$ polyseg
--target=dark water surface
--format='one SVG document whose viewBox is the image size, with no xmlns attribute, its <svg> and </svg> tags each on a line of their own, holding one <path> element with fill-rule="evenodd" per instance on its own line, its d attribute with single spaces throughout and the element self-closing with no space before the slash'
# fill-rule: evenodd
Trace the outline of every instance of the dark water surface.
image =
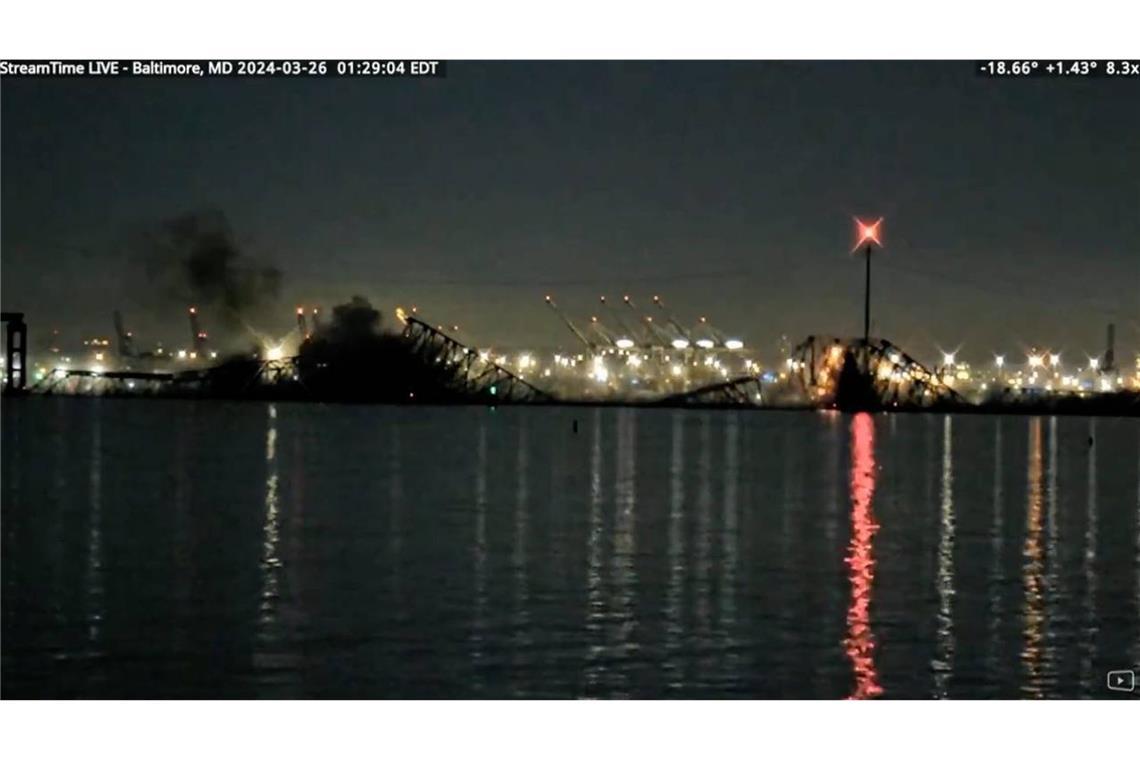
<svg viewBox="0 0 1140 760">
<path fill-rule="evenodd" d="M 405 408 L 32 398 L 2 403 L 2 692 L 3 697 L 967 697 L 1106 696 L 1105 673 L 1140 661 L 1140 421 L 1110 419 L 539 408 Z"/>
</svg>

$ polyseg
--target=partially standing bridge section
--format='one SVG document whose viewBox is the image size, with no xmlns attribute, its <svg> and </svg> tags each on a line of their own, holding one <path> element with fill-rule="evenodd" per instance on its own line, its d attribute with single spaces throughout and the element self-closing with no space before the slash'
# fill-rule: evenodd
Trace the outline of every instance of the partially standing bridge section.
<svg viewBox="0 0 1140 760">
<path fill-rule="evenodd" d="M 474 400 L 513 403 L 549 402 L 555 400 L 552 396 L 450 336 L 415 317 L 403 315 L 404 327 L 403 336 L 413 350 L 425 363 L 441 365 L 448 373 L 451 390 Z"/>
<path fill-rule="evenodd" d="M 951 387 L 952 379 L 930 370 L 901 349 L 885 339 L 871 338 L 837 338 L 821 336 L 809 336 L 793 350 L 790 362 L 808 401 L 817 406 L 857 409 L 896 408 L 916 408 L 965 404 L 964 399 Z"/>
</svg>

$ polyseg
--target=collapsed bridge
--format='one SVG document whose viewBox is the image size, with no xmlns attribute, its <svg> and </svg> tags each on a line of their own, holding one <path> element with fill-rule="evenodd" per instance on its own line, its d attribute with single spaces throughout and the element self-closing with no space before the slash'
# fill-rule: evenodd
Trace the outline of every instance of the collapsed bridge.
<svg viewBox="0 0 1140 760">
<path fill-rule="evenodd" d="M 965 400 L 950 386 L 951 380 L 929 369 L 887 340 L 872 338 L 840 338 L 812 335 L 796 346 L 788 360 L 789 368 L 794 371 L 804 393 L 813 405 L 852 410 L 904 407 L 931 407 L 964 404 Z"/>
<path fill-rule="evenodd" d="M 468 398 L 522 403 L 554 400 L 549 394 L 438 329 L 415 317 L 403 315 L 404 327 L 403 336 L 413 352 L 427 364 L 441 365 L 448 370 L 447 383 L 453 392 Z"/>
</svg>

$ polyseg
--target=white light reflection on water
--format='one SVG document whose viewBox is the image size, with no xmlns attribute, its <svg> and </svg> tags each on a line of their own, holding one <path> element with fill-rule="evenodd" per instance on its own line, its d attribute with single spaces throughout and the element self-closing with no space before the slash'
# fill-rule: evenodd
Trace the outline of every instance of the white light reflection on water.
<svg viewBox="0 0 1140 760">
<path fill-rule="evenodd" d="M 389 501 L 388 552 L 390 564 L 390 591 L 394 612 L 398 618 L 401 614 L 398 603 L 401 597 L 402 587 L 401 583 L 402 517 L 403 477 L 400 425 L 392 425 L 389 446 Z"/>
<path fill-rule="evenodd" d="M 176 611 L 181 619 L 188 620 L 192 614 L 192 594 L 194 563 L 191 529 L 192 521 L 191 499 L 192 491 L 192 480 L 190 476 L 190 451 L 192 444 L 192 419 L 180 415 L 175 426 L 173 487 L 170 501 L 174 510 L 173 525 L 175 572 L 173 591 Z M 190 625 L 178 625 L 175 630 L 173 638 L 174 646 L 182 649 L 189 646 Z"/>
<path fill-rule="evenodd" d="M 733 412 L 726 420 L 725 433 L 725 451 L 724 484 L 721 542 L 722 559 L 721 563 L 722 573 L 718 587 L 719 605 L 719 625 L 721 632 L 721 646 L 724 653 L 724 681 L 731 682 L 736 676 L 740 659 L 735 636 L 736 610 L 737 571 L 739 548 L 738 514 L 739 452 L 739 416 Z"/>
<path fill-rule="evenodd" d="M 584 626 L 586 635 L 586 659 L 584 675 L 586 694 L 592 696 L 599 683 L 604 670 L 603 660 L 604 648 L 601 637 L 603 621 L 607 618 L 602 586 L 602 515 L 601 431 L 602 415 L 600 409 L 595 409 L 591 425 L 592 431 L 590 460 L 589 519 L 587 538 L 587 571 L 586 576 L 587 606 Z"/>
<path fill-rule="evenodd" d="M 277 451 L 277 410 L 275 404 L 268 404 L 267 409 L 265 451 L 264 459 L 266 464 L 263 506 L 264 512 L 260 563 L 261 587 L 259 597 L 257 624 L 257 647 L 253 654 L 253 664 L 262 674 L 262 681 L 270 680 L 272 675 L 289 658 L 280 653 L 280 633 L 278 623 L 281 560 L 279 554 L 280 530 L 279 471 Z"/>
<path fill-rule="evenodd" d="M 49 596 L 56 605 L 62 605 L 62 596 L 65 583 L 63 561 L 64 542 L 63 537 L 64 524 L 63 517 L 68 491 L 65 465 L 68 460 L 66 445 L 68 439 L 65 428 L 64 409 L 57 399 L 52 428 L 52 446 L 53 476 L 51 482 L 51 513 L 50 538 L 46 551 L 51 575 Z M 7 449 L 11 452 L 10 444 L 0 445 L 0 451 Z"/>
<path fill-rule="evenodd" d="M 612 696 L 627 696 L 629 661 L 636 653 L 636 600 L 637 576 L 635 566 L 636 551 L 635 532 L 637 438 L 636 433 L 636 415 L 632 409 L 621 409 L 617 415 L 617 438 L 614 495 L 613 551 L 611 561 L 613 600 L 611 605 L 612 619 L 608 639 L 609 656 L 615 661 Z"/>
<path fill-rule="evenodd" d="M 1057 630 L 1054 624 L 1059 606 L 1064 603 L 1065 591 L 1059 570 L 1061 563 L 1058 540 L 1058 524 L 1057 509 L 1058 495 L 1057 484 L 1058 452 L 1057 417 L 1049 417 L 1048 440 L 1048 455 L 1045 497 L 1046 502 L 1045 605 L 1044 633 L 1045 637 L 1044 656 L 1043 660 L 1045 673 L 1052 684 L 1057 671 Z"/>
<path fill-rule="evenodd" d="M 844 438 L 850 438 L 846 417 L 833 413 L 824 414 L 826 426 L 824 445 L 818 457 L 821 480 L 828 486 L 822 519 L 813 530 L 821 539 L 820 555 L 832 558 L 844 555 L 846 546 L 838 534 L 840 526 L 845 524 L 850 511 L 849 492 L 847 478 L 849 471 L 844 461 Z M 826 583 L 819 606 L 814 605 L 811 614 L 820 615 L 824 620 L 835 621 L 845 606 L 845 590 L 841 584 Z M 817 668 L 813 675 L 812 685 L 816 693 L 824 693 L 833 688 L 831 674 Z M 823 646 L 835 637 L 836 631 L 831 625 L 820 625 L 816 634 L 819 642 L 816 646 Z"/>
<path fill-rule="evenodd" d="M 953 471 L 953 420 L 951 415 L 943 415 L 943 426 L 941 496 L 938 554 L 938 575 L 937 586 L 939 609 L 937 617 L 936 656 L 932 664 L 934 675 L 934 698 L 947 698 L 954 666 L 955 642 L 953 623 L 953 603 L 955 591 L 954 560 L 955 522 L 953 493 L 954 478 Z"/>
<path fill-rule="evenodd" d="M 290 694 L 297 684 L 293 677 L 301 658 L 300 653 L 287 647 L 284 636 L 282 577 L 285 567 L 281 552 L 282 532 L 281 468 L 278 446 L 278 410 L 275 404 L 269 404 L 267 408 L 265 450 L 265 473 L 261 554 L 259 566 L 261 579 L 257 621 L 257 645 L 253 655 L 253 665 L 259 671 L 262 689 L 286 688 Z M 291 624 L 297 625 L 296 613 L 287 617 Z"/>
<path fill-rule="evenodd" d="M 88 559 L 86 570 L 87 606 L 87 633 L 90 656 L 98 656 L 105 611 L 105 594 L 103 570 L 103 505 L 102 501 L 103 453 L 103 440 L 102 401 L 95 398 L 92 407 L 92 443 L 89 466 L 89 520 L 87 541 Z"/>
<path fill-rule="evenodd" d="M 1003 471 L 1002 460 L 1003 449 L 1002 430 L 1002 421 L 1000 417 L 995 419 L 994 433 L 993 487 L 992 494 L 993 516 L 991 530 L 991 545 L 992 555 L 989 588 L 989 628 L 988 659 L 989 667 L 995 669 L 1001 667 L 1000 637 L 1003 614 L 1002 591 L 1005 581 L 1002 563 L 1004 551 L 1004 503 Z"/>
<path fill-rule="evenodd" d="M 1042 482 L 1042 434 L 1040 418 L 1034 417 L 1029 422 L 1029 449 L 1026 526 L 1026 537 L 1023 552 L 1023 581 L 1024 594 L 1023 613 L 1024 629 L 1021 656 L 1023 671 L 1022 695 L 1039 699 L 1044 696 L 1042 660 L 1042 646 L 1044 615 L 1044 580 L 1042 538 L 1043 487 Z"/>
<path fill-rule="evenodd" d="M 486 525 L 487 497 L 487 432 L 485 415 L 480 415 L 475 467 L 475 520 L 473 550 L 474 603 L 471 640 L 473 665 L 475 670 L 475 686 L 477 691 L 481 691 L 486 686 L 481 664 L 485 656 L 486 636 L 487 584 L 487 529 Z"/>
<path fill-rule="evenodd" d="M 699 440 L 700 452 L 697 471 L 698 482 L 697 503 L 696 565 L 694 575 L 695 629 L 694 634 L 702 641 L 708 641 L 711 633 L 711 554 L 712 474 L 711 413 L 703 412 L 700 417 Z M 698 662 L 700 672 L 707 672 L 714 664 L 709 652 L 705 652 Z"/>
<path fill-rule="evenodd" d="M 793 571 L 796 559 L 794 535 L 792 521 L 794 515 L 804 508 L 803 479 L 799 477 L 804 467 L 802 453 L 796 443 L 794 436 L 783 430 L 779 432 L 778 449 L 782 454 L 781 495 L 778 511 L 779 517 L 779 538 L 774 553 L 777 582 L 774 596 L 777 600 L 778 608 L 774 614 L 778 629 L 778 649 L 787 650 L 796 645 L 795 623 L 798 617 L 796 606 L 798 599 L 793 582 L 795 578 Z M 776 681 L 780 684 L 793 683 L 800 673 L 793 663 L 777 658 L 776 667 Z"/>
<path fill-rule="evenodd" d="M 278 574 L 281 563 L 277 549 L 280 538 L 279 529 L 279 504 L 278 489 L 279 475 L 277 457 L 277 411 L 274 403 L 267 406 L 267 424 L 265 448 L 266 475 L 265 486 L 261 567 L 262 583 L 259 608 L 259 628 L 263 637 L 268 636 L 268 630 L 276 621 L 276 608 L 279 597 L 279 579 Z"/>
<path fill-rule="evenodd" d="M 665 619 L 665 666 L 668 676 L 667 687 L 673 691 L 684 688 L 686 678 L 684 661 L 680 655 L 685 636 L 683 609 L 684 590 L 686 577 L 685 560 L 684 489 L 684 412 L 675 410 L 672 414 L 670 468 L 670 501 L 668 523 L 668 584 L 666 594 Z"/>
<path fill-rule="evenodd" d="M 514 595 L 512 616 L 514 665 L 513 673 L 526 673 L 528 664 L 527 657 L 532 640 L 528 632 L 529 620 L 528 606 L 529 600 L 527 566 L 527 541 L 529 498 L 528 484 L 529 456 L 526 419 L 524 417 L 519 424 L 517 443 L 515 480 L 516 485 L 513 521 L 513 548 L 511 559 Z M 516 697 L 524 696 L 526 682 L 516 682 L 513 691 Z"/>
<path fill-rule="evenodd" d="M 1099 629 L 1099 622 L 1096 610 L 1097 577 L 1096 573 L 1098 516 L 1097 499 L 1097 485 L 1096 418 L 1091 418 L 1089 422 L 1088 438 L 1090 442 L 1088 449 L 1086 502 L 1086 527 L 1084 536 L 1083 571 L 1085 588 L 1084 601 L 1084 623 L 1083 640 L 1081 644 L 1081 681 L 1083 685 L 1083 692 L 1086 696 L 1095 689 L 1099 690 L 1099 676 L 1093 669 L 1096 639 Z"/>
</svg>

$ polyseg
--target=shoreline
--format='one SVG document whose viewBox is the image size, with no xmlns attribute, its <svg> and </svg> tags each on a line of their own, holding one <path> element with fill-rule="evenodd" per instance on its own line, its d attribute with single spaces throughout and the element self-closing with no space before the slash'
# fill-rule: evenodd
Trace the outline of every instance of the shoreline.
<svg viewBox="0 0 1140 760">
<path fill-rule="evenodd" d="M 1056 416 L 1140 418 L 1140 394 L 1115 394 L 1107 398 L 1100 398 L 1015 404 L 958 404 L 883 406 L 853 409 L 830 408 L 807 404 L 776 404 L 692 403 L 661 401 L 606 400 L 562 400 L 502 401 L 495 403 L 484 403 L 471 399 L 395 401 L 356 399 L 317 399 L 288 394 L 219 395 L 123 392 L 95 393 L 42 393 L 25 392 L 1 394 L 5 403 L 18 399 L 48 398 L 132 400 L 167 400 L 209 402 L 247 402 L 389 407 L 398 408 L 448 408 L 452 407 L 503 408 L 529 407 L 556 408 L 613 408 L 714 411 L 763 412 L 817 412 L 843 414 L 869 413 L 876 414 L 942 414 L 1016 416 Z"/>
</svg>

